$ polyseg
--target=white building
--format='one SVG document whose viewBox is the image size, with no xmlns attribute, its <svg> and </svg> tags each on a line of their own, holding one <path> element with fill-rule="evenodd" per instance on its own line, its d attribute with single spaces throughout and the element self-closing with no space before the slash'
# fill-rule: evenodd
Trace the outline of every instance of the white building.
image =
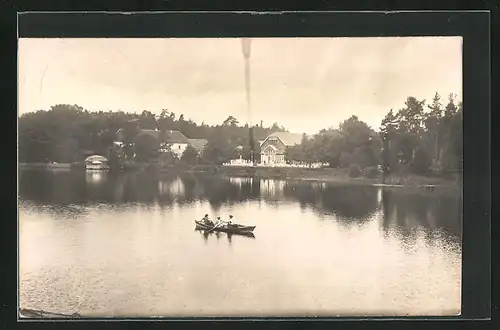
<svg viewBox="0 0 500 330">
<path fill-rule="evenodd" d="M 261 153 L 261 165 L 282 165 L 286 164 L 285 153 L 286 148 L 292 146 L 301 144 L 302 138 L 302 134 L 291 133 L 287 132 L 274 132 L 267 137 L 260 143 Z"/>
<path fill-rule="evenodd" d="M 100 171 L 101 170 L 108 170 L 109 168 L 109 164 L 108 160 L 104 157 L 99 155 L 94 155 L 87 157 L 85 160 L 85 167 L 87 171 L 92 171 L 96 170 Z"/>
</svg>

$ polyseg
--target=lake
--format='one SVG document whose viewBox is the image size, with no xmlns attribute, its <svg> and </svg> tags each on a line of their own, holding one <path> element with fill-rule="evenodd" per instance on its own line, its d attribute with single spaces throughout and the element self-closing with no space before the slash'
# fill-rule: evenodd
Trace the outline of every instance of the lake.
<svg viewBox="0 0 500 330">
<path fill-rule="evenodd" d="M 19 291 L 20 307 L 70 314 L 74 312 L 93 317 L 206 316 L 329 316 L 390 315 L 456 315 L 460 313 L 461 297 L 461 265 L 462 199 L 459 191 L 441 190 L 428 191 L 301 181 L 264 180 L 255 178 L 221 178 L 200 174 L 171 175 L 140 172 L 118 174 L 63 170 L 56 171 L 20 170 L 19 175 Z M 256 226 L 254 237 L 196 232 L 194 222 L 206 213 L 212 218 L 234 216 L 234 222 Z"/>
</svg>

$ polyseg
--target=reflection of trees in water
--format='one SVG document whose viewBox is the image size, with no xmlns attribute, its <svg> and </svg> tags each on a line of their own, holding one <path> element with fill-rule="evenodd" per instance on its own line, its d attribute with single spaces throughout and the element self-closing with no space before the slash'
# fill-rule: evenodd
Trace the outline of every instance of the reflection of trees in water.
<svg viewBox="0 0 500 330">
<path fill-rule="evenodd" d="M 429 193 L 422 192 L 416 193 L 406 193 L 396 189 L 384 189 L 382 194 L 383 196 L 383 206 L 384 214 L 381 225 L 385 232 L 395 229 L 408 238 L 414 237 L 417 231 L 421 229 L 425 229 L 427 238 L 431 238 L 429 233 L 440 230 L 452 235 L 457 238 L 461 238 L 462 200 L 460 194 L 447 192 L 441 193 L 437 192 Z"/>
<path fill-rule="evenodd" d="M 254 185 L 256 184 L 255 180 L 243 180 L 236 182 L 229 179 L 221 179 L 216 177 L 204 176 L 200 176 L 199 179 L 204 188 L 205 197 L 209 202 L 212 208 L 217 212 L 223 204 L 227 204 L 231 205 L 253 199 L 259 196 L 255 193 L 255 189 Z"/>
<path fill-rule="evenodd" d="M 285 197 L 298 201 L 302 207 L 310 207 L 321 213 L 334 215 L 338 216 L 340 221 L 344 220 L 349 221 L 363 221 L 369 218 L 377 209 L 378 204 L 376 188 L 360 186 L 341 186 L 315 182 L 316 183 L 306 182 L 289 182 L 286 186 L 284 192 Z"/>
<path fill-rule="evenodd" d="M 19 193 L 22 200 L 26 200 L 37 207 L 41 207 L 39 211 L 71 218 L 75 218 L 87 214 L 86 209 L 77 206 L 84 201 L 85 189 L 85 175 L 76 175 L 68 171 L 46 171 L 28 170 L 23 172 L 23 176 L 19 176 Z"/>
<path fill-rule="evenodd" d="M 19 179 L 19 192 L 21 197 L 26 200 L 30 200 L 36 203 L 59 205 L 77 204 L 84 201 L 85 189 L 85 173 L 81 172 L 76 175 L 72 172 L 68 171 L 26 171 Z"/>
<path fill-rule="evenodd" d="M 361 187 L 337 187 L 315 182 L 296 182 L 280 180 L 261 180 L 254 178 L 228 178 L 199 174 L 184 174 L 180 176 L 166 173 L 161 174 L 145 172 L 111 173 L 89 173 L 72 171 L 63 173 L 57 177 L 47 172 L 39 172 L 31 175 L 27 172 L 20 180 L 20 191 L 23 198 L 48 203 L 84 203 L 88 202 L 121 203 L 140 203 L 145 204 L 158 202 L 161 206 L 170 206 L 174 204 L 185 205 L 200 200 L 207 200 L 216 211 L 224 204 L 230 205 L 256 199 L 274 203 L 281 200 L 297 201 L 303 208 L 312 208 L 323 213 L 337 214 L 343 218 L 352 219 L 361 218 L 376 208 L 376 198 L 372 190 L 365 190 Z"/>
<path fill-rule="evenodd" d="M 424 193 L 407 193 L 403 190 L 393 190 L 359 186 L 342 186 L 316 182 L 272 180 L 261 180 L 254 178 L 225 178 L 201 174 L 184 174 L 180 176 L 166 173 L 161 174 L 145 172 L 113 173 L 88 174 L 82 171 L 53 172 L 47 171 L 25 171 L 19 178 L 19 190 L 21 199 L 44 205 L 64 206 L 97 202 L 114 204 L 139 202 L 143 204 L 159 203 L 161 207 L 175 205 L 187 205 L 196 201 L 207 200 L 213 209 L 218 210 L 222 205 L 240 203 L 250 200 L 263 200 L 269 203 L 276 203 L 280 201 L 290 201 L 299 203 L 302 208 L 309 208 L 321 213 L 335 215 L 344 224 L 360 222 L 370 218 L 382 203 L 384 215 L 381 219 L 381 227 L 386 230 L 397 228 L 403 235 L 412 236 L 418 228 L 441 229 L 450 232 L 459 237 L 461 232 L 461 214 L 462 200 L 458 194 Z M 74 212 L 82 212 L 76 208 Z"/>
<path fill-rule="evenodd" d="M 321 209 L 329 213 L 335 214 L 342 220 L 354 220 L 363 222 L 368 220 L 376 212 L 379 205 L 377 195 L 377 188 L 366 186 L 328 186 L 323 190 L 321 202 Z"/>
<path fill-rule="evenodd" d="M 233 238 L 234 236 L 239 237 L 245 239 L 255 239 L 255 237 L 253 234 L 243 235 L 234 234 L 228 233 L 223 233 L 215 231 L 210 232 L 203 230 L 194 230 L 196 231 L 200 233 L 200 234 L 203 238 L 205 242 L 208 242 L 209 237 L 213 236 L 214 237 L 219 241 L 221 237 L 225 237 L 227 240 L 229 246 L 232 246 Z"/>
</svg>

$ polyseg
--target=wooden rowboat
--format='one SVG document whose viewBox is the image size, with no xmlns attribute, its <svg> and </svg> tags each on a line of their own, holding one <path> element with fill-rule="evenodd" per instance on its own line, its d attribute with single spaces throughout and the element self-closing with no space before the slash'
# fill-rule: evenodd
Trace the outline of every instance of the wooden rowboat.
<svg viewBox="0 0 500 330">
<path fill-rule="evenodd" d="M 257 227 L 255 226 L 248 226 L 237 224 L 225 224 L 221 226 L 215 226 L 206 224 L 200 221 L 195 221 L 196 227 L 196 229 L 201 230 L 213 231 L 217 231 L 229 233 L 236 233 L 234 234 L 243 233 L 251 233 Z"/>
<path fill-rule="evenodd" d="M 223 232 L 229 239 L 233 236 L 241 236 L 249 238 L 255 238 L 255 236 L 253 232 L 247 231 L 245 232 Z M 195 231 L 202 233 L 205 238 L 206 238 L 211 235 L 215 235 L 218 236 L 222 233 L 218 231 L 209 231 L 204 229 L 196 228 L 195 227 Z"/>
</svg>

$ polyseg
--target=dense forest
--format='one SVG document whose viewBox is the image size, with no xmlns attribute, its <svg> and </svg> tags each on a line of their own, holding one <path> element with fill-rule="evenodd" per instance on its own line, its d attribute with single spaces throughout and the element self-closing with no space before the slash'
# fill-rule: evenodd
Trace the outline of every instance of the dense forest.
<svg viewBox="0 0 500 330">
<path fill-rule="evenodd" d="M 236 117 L 230 116 L 218 125 L 199 124 L 164 108 L 158 116 L 146 110 L 141 113 L 109 112 L 91 112 L 77 105 L 66 105 L 60 104 L 44 110 L 23 114 L 18 121 L 18 145 L 20 162 L 59 162 L 64 163 L 81 162 L 89 154 L 101 154 L 110 157 L 118 128 L 125 129 L 128 142 L 134 142 L 129 150 L 125 150 L 126 158 L 144 161 L 159 160 L 158 146 L 152 141 L 140 140 L 129 122 L 136 121 L 141 129 L 178 130 L 189 138 L 201 138 L 209 140 L 201 158 L 189 147 L 180 161 L 192 163 L 218 164 L 237 157 L 240 151 L 245 159 L 249 159 L 252 144 L 255 149 L 256 162 L 260 154 L 258 142 L 273 132 L 287 130 L 275 122 L 271 127 L 240 125 Z M 375 169 L 380 164 L 386 173 L 403 172 L 423 174 L 462 170 L 462 102 L 457 103 L 453 95 L 449 95 L 446 105 L 441 104 L 441 96 L 436 93 L 430 104 L 412 97 L 408 97 L 403 108 L 396 111 L 391 109 L 382 121 L 378 132 L 353 115 L 335 128 L 324 129 L 313 136 L 304 135 L 301 145 L 287 148 L 286 159 L 305 163 L 321 162 L 335 168 Z"/>
</svg>

